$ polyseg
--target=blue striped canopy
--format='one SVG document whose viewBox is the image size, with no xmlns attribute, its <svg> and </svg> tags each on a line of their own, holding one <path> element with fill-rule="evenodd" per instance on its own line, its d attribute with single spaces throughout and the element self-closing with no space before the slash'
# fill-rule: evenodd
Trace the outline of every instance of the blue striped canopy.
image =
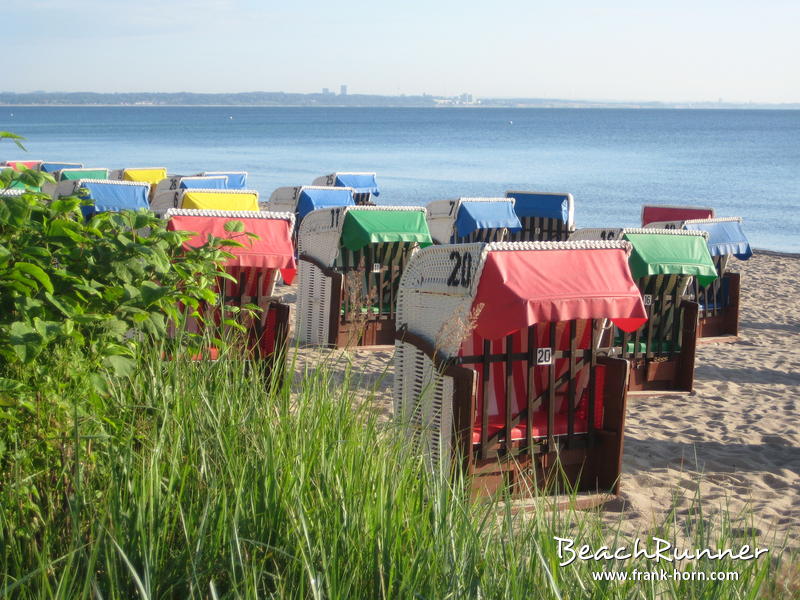
<svg viewBox="0 0 800 600">
<path fill-rule="evenodd" d="M 48 162 L 43 162 L 40 167 L 40 170 L 49 173 L 54 173 L 57 171 L 67 168 L 82 168 L 84 164 L 80 163 L 70 163 Z"/>
<path fill-rule="evenodd" d="M 344 189 L 333 187 L 329 188 L 303 188 L 298 199 L 296 211 L 299 218 L 302 218 L 311 211 L 323 208 L 346 206 L 354 206 L 355 204 L 352 193 L 349 189 Z"/>
<path fill-rule="evenodd" d="M 506 202 L 494 201 L 490 202 L 462 201 L 455 221 L 455 229 L 458 237 L 464 237 L 478 230 L 501 228 L 507 228 L 512 231 L 519 231 L 523 226 L 514 211 L 514 203 L 510 200 Z"/>
<path fill-rule="evenodd" d="M 204 172 L 202 176 L 227 176 L 228 180 L 227 185 L 227 189 L 247 189 L 247 172 L 230 172 L 216 171 L 214 172 Z"/>
<path fill-rule="evenodd" d="M 227 176 L 216 175 L 214 176 L 196 177 L 181 179 L 180 186 L 181 189 L 228 189 L 228 183 Z"/>
<path fill-rule="evenodd" d="M 369 173 L 343 173 L 336 176 L 335 186 L 340 187 L 352 187 L 356 193 L 370 193 L 375 196 L 380 196 L 379 188 L 376 179 L 375 174 Z"/>
<path fill-rule="evenodd" d="M 709 251 L 712 256 L 732 255 L 741 260 L 748 260 L 753 253 L 748 240 L 742 229 L 740 221 L 719 221 L 718 222 L 694 223 L 685 223 L 684 228 L 688 230 L 705 231 L 709 234 L 707 243 Z"/>
<path fill-rule="evenodd" d="M 533 193 L 523 192 L 508 192 L 505 197 L 512 197 L 516 200 L 514 209 L 518 217 L 529 217 L 550 218 L 559 219 L 565 223 L 569 223 L 569 198 L 567 194 Z"/>
<path fill-rule="evenodd" d="M 149 187 L 145 185 L 130 185 L 118 183 L 87 181 L 80 181 L 80 187 L 86 189 L 88 193 L 80 197 L 92 201 L 92 205 L 81 206 L 81 210 L 86 218 L 91 217 L 94 213 L 101 212 L 129 210 L 136 210 L 142 208 L 149 208 L 147 192 Z"/>
</svg>

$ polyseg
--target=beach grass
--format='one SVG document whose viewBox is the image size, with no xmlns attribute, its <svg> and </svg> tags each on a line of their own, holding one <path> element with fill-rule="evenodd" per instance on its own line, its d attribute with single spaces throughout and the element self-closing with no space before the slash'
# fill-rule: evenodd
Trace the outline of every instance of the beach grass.
<svg viewBox="0 0 800 600">
<path fill-rule="evenodd" d="M 516 511 L 508 498 L 469 501 L 465 482 L 429 471 L 424 460 L 410 452 L 402 425 L 381 419 L 364 393 L 359 373 L 347 366 L 322 363 L 295 379 L 270 377 L 256 364 L 224 355 L 217 362 L 164 361 L 155 349 L 128 380 L 113 386 L 101 414 L 76 412 L 72 439 L 61 440 L 65 457 L 54 475 L 46 463 L 30 474 L 9 470 L 0 486 L 0 598 L 436 598 L 684 598 L 723 599 L 789 597 L 798 592 L 792 573 L 799 563 L 778 545 L 757 560 L 697 560 L 678 567 L 704 573 L 735 571 L 736 581 L 599 582 L 592 578 L 595 571 L 650 571 L 662 567 L 644 559 L 581 561 L 560 567 L 556 537 L 576 539 L 576 545 L 633 545 L 620 527 L 592 511 L 552 510 L 552 498 L 534 499 L 534 510 Z M 689 520 L 665 519 L 649 533 L 697 548 L 764 547 L 764 542 L 736 531 L 742 515 L 726 515 L 720 520 L 706 517 L 698 497 Z M 20 506 L 21 489 L 39 509 L 34 515 Z M 71 391 L 75 405 L 82 401 L 78 390 Z M 287 370 L 297 369 L 293 352 Z"/>
</svg>

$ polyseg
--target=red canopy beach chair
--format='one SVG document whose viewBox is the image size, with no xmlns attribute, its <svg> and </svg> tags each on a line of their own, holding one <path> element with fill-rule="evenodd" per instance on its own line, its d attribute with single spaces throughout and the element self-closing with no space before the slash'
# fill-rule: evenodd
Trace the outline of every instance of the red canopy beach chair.
<svg viewBox="0 0 800 600">
<path fill-rule="evenodd" d="M 641 218 L 642 227 L 659 222 L 669 222 L 693 219 L 706 219 L 714 217 L 714 209 L 709 207 L 683 206 L 661 205 L 645 205 L 642 207 Z"/>
<path fill-rule="evenodd" d="M 256 305 L 263 311 L 254 321 L 241 323 L 248 329 L 249 350 L 255 357 L 270 361 L 273 368 L 275 359 L 283 354 L 286 348 L 288 330 L 289 306 L 273 296 L 277 272 L 290 284 L 296 274 L 296 264 L 291 239 L 294 218 L 293 214 L 249 211 L 229 211 L 178 209 L 169 209 L 165 216 L 170 230 L 195 232 L 194 236 L 185 243 L 186 247 L 198 247 L 208 242 L 209 236 L 240 241 L 245 247 L 228 247 L 223 249 L 233 254 L 226 266 L 227 272 L 235 278 L 235 282 L 220 278 L 218 290 L 223 304 L 240 307 L 250 304 Z M 206 317 L 206 325 L 221 325 L 219 312 L 210 307 L 212 313 Z M 226 229 L 226 225 L 232 221 L 241 223 L 241 227 Z M 232 232 L 227 229 L 243 229 L 242 233 Z M 256 234 L 257 238 L 248 237 L 245 233 Z M 201 328 L 194 324 L 194 331 L 198 332 Z M 216 353 L 212 348 L 212 359 Z"/>
<path fill-rule="evenodd" d="M 534 488 L 563 491 L 559 465 L 571 486 L 583 491 L 618 492 L 629 366 L 626 360 L 599 355 L 599 344 L 607 319 L 630 332 L 646 321 L 646 311 L 627 264 L 631 245 L 624 242 L 524 242 L 433 246 L 419 251 L 410 262 L 401 282 L 398 305 L 395 365 L 394 416 L 408 427 L 413 443 L 441 468 L 460 467 L 472 477 L 475 494 L 491 493 L 507 482 L 514 494 L 524 495 Z"/>
</svg>

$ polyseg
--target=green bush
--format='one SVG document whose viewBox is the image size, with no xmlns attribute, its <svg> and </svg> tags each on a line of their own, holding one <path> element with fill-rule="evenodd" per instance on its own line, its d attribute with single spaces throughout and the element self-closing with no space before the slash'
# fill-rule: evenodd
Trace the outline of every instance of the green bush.
<svg viewBox="0 0 800 600">
<path fill-rule="evenodd" d="M 18 490 L 25 503 L 34 508 L 33 491 L 45 479 L 58 478 L 90 442 L 95 430 L 92 424 L 102 421 L 113 427 L 115 420 L 105 404 L 111 384 L 131 376 L 144 349 L 156 343 L 169 356 L 195 351 L 202 341 L 198 335 L 169 336 L 168 326 L 181 333 L 188 317 L 202 319 L 197 308 L 217 302 L 216 283 L 219 277 L 227 277 L 221 265 L 229 255 L 220 248 L 238 244 L 232 240 L 211 239 L 204 247 L 187 250 L 182 246 L 190 235 L 166 230 L 166 222 L 147 211 L 97 214 L 85 221 L 80 209 L 83 200 L 75 196 L 55 199 L 34 191 L 53 176 L 24 168 L 18 172 L 8 168 L 0 170 L 0 489 L 11 468 L 40 473 L 26 489 Z M 7 191 L 23 188 L 22 194 Z"/>
</svg>

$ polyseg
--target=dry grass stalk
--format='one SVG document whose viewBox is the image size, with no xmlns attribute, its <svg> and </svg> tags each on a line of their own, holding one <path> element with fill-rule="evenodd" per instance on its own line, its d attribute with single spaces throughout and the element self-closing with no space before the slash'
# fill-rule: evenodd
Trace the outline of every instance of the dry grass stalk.
<svg viewBox="0 0 800 600">
<path fill-rule="evenodd" d="M 458 349 L 463 341 L 468 338 L 476 327 L 478 318 L 484 307 L 484 303 L 479 303 L 470 309 L 464 305 L 455 311 L 449 320 L 444 322 L 437 333 L 435 339 L 435 348 L 436 352 L 442 350 L 449 354 L 455 353 Z"/>
</svg>

